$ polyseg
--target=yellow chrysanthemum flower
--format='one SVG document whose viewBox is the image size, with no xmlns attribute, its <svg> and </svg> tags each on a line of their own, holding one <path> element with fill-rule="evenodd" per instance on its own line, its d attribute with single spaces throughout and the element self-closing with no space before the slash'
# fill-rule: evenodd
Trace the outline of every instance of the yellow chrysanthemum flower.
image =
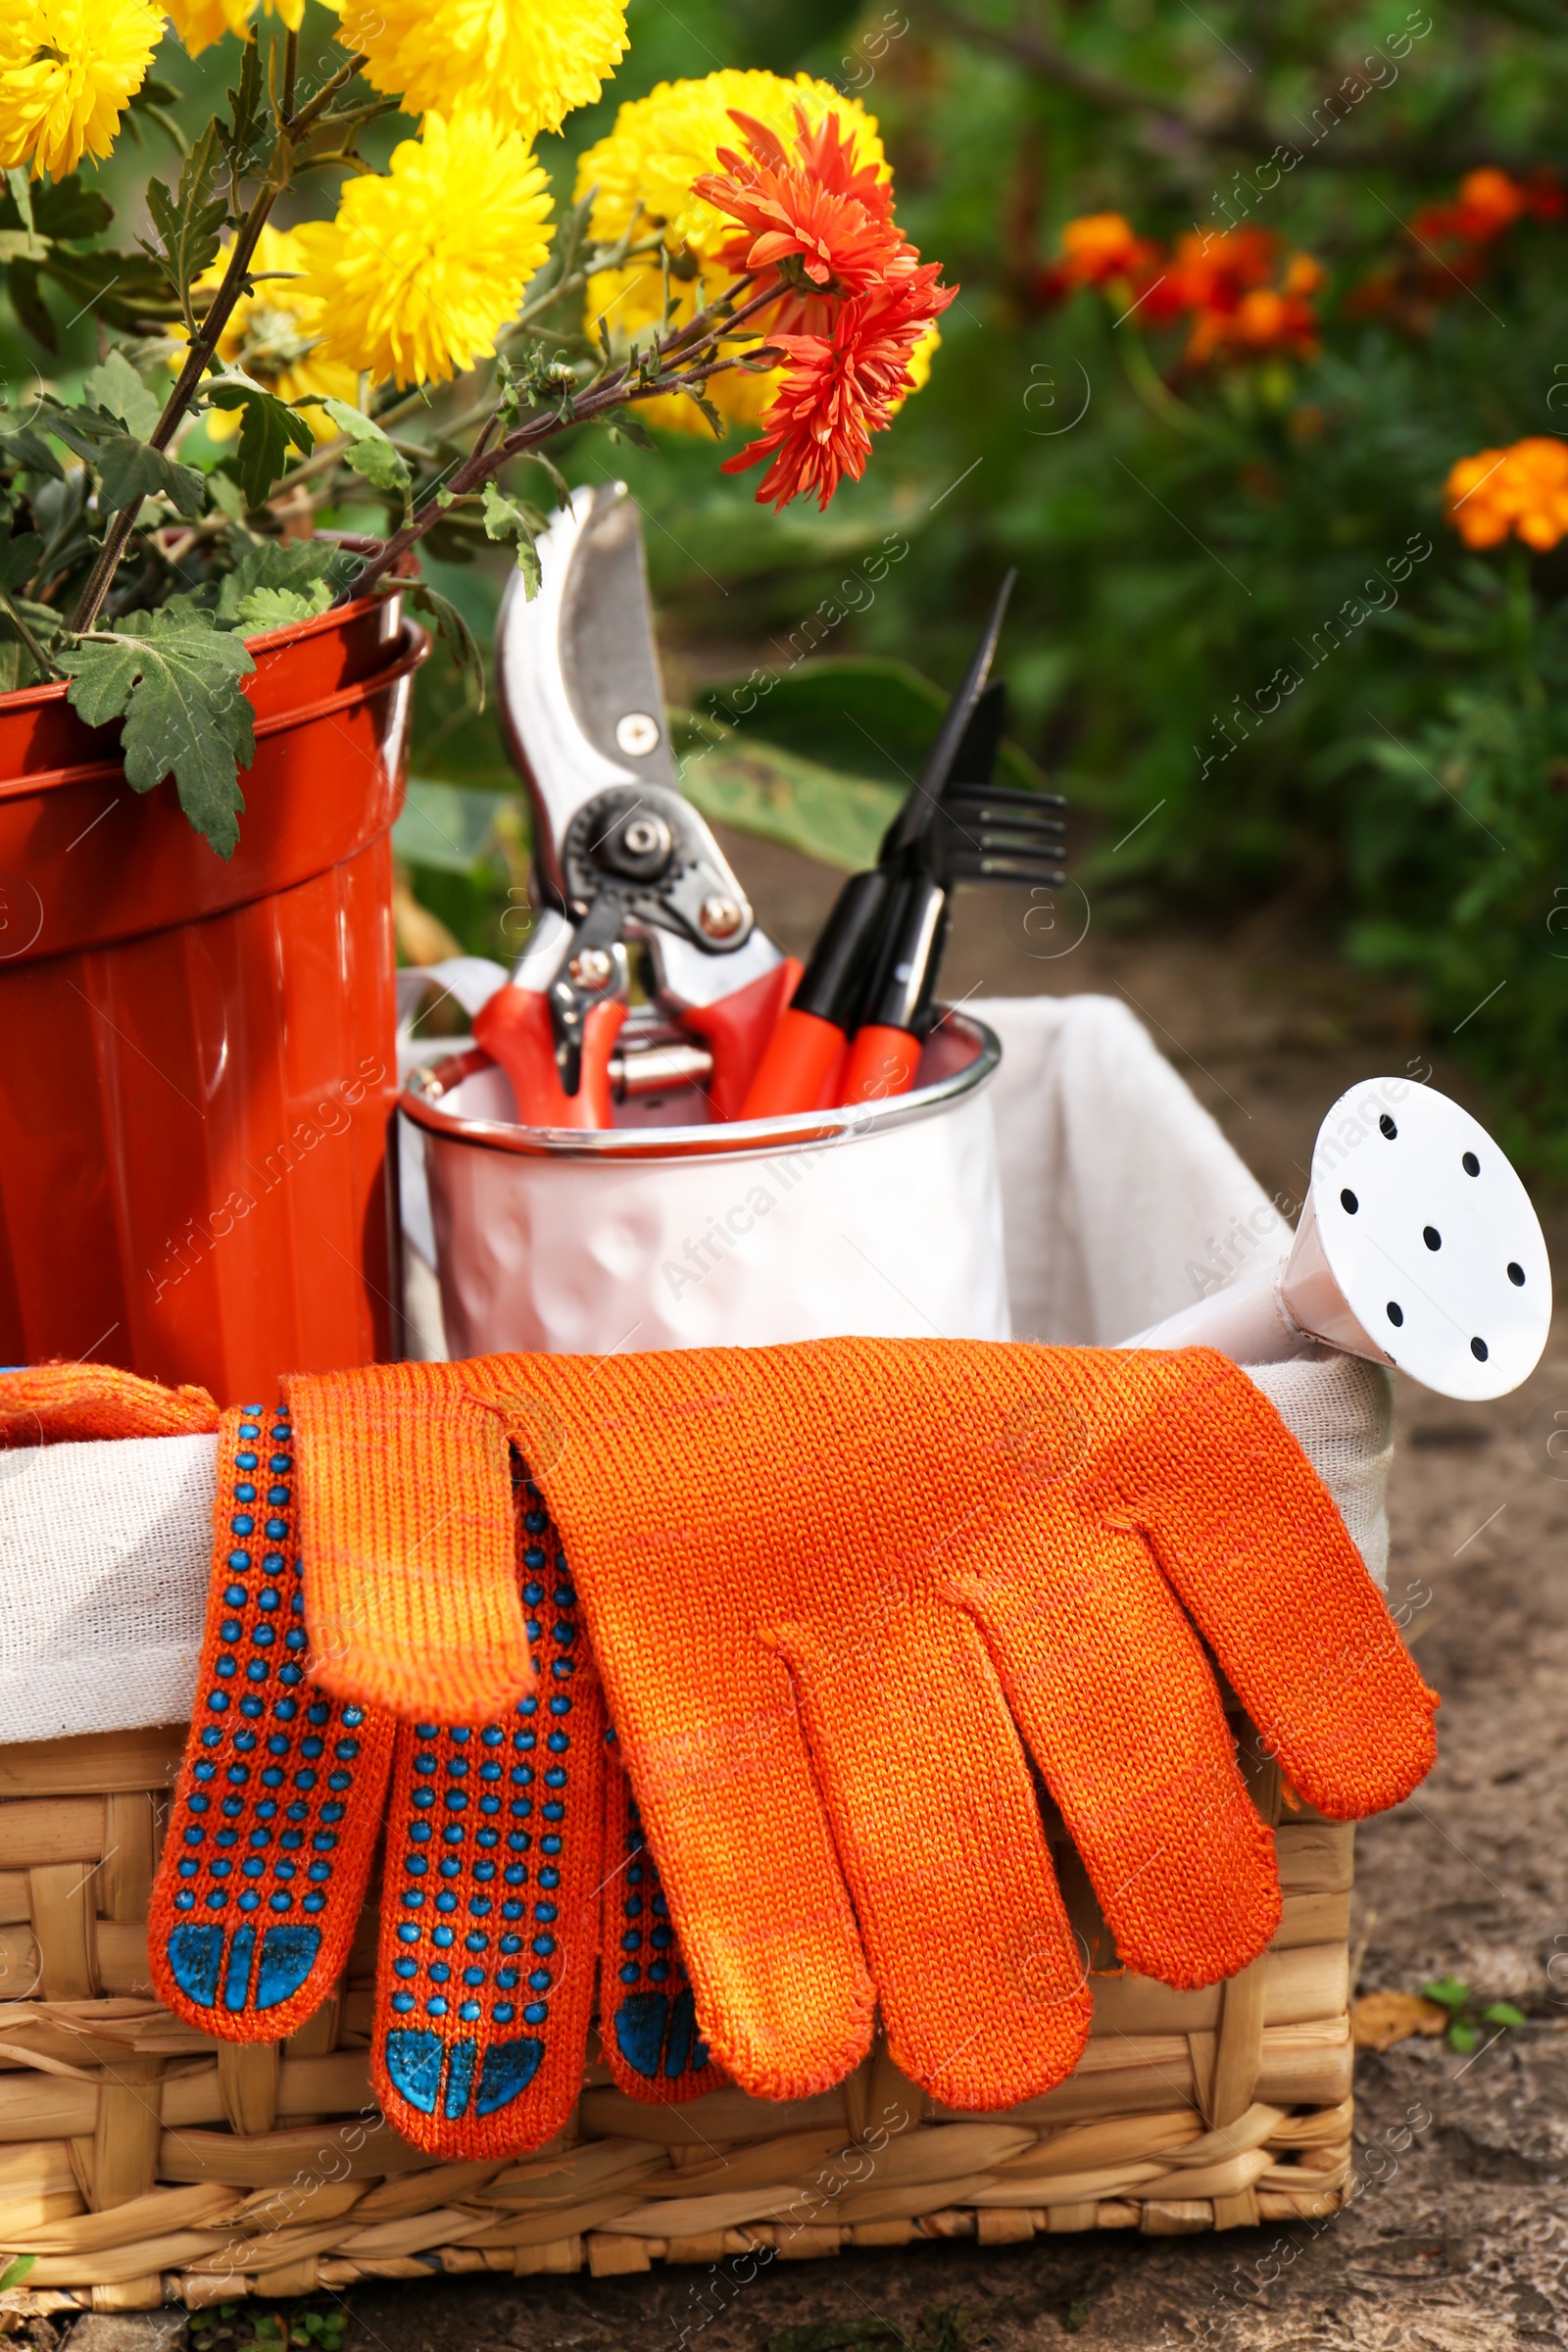
<svg viewBox="0 0 1568 2352">
<path fill-rule="evenodd" d="M 140 87 L 163 32 L 163 11 L 150 0 L 5 0 L 0 10 L 0 166 L 11 169 L 29 162 L 34 177 L 47 171 L 57 180 L 74 171 L 84 152 L 100 159 L 109 156 L 122 116 L 132 94 Z"/>
<path fill-rule="evenodd" d="M 625 0 L 327 0 L 341 12 L 340 42 L 367 55 L 366 78 L 380 92 L 403 95 L 406 114 L 481 108 L 527 139 L 558 128 L 570 110 L 597 100 L 627 47 Z"/>
<path fill-rule="evenodd" d="M 523 138 L 477 110 L 447 119 L 427 113 L 419 135 L 395 147 L 387 174 L 356 176 L 344 189 L 335 222 L 307 224 L 292 233 L 306 271 L 298 292 L 321 306 L 321 357 L 401 384 L 446 379 L 494 355 L 496 332 L 516 313 L 524 288 L 544 260 L 553 231 L 547 178 Z"/>
<path fill-rule="evenodd" d="M 359 387 L 356 368 L 319 353 L 321 300 L 303 291 L 299 275 L 271 275 L 264 273 L 305 271 L 306 258 L 298 233 L 268 226 L 262 230 L 251 267 L 263 278 L 252 295 L 240 297 L 219 341 L 219 357 L 289 401 L 313 393 L 354 402 Z M 207 412 L 207 430 L 214 440 L 225 440 L 239 431 L 242 412 L 214 409 Z M 231 248 L 231 239 L 194 286 L 198 294 L 214 291 L 221 281 Z M 172 364 L 177 367 L 183 359 L 183 337 Z M 306 417 L 318 434 L 318 411 Z"/>
<path fill-rule="evenodd" d="M 764 71 L 723 69 L 702 79 L 661 83 L 646 97 L 621 106 L 611 133 L 582 154 L 575 196 L 596 190 L 590 227 L 597 238 L 611 242 L 632 229 L 663 232 L 672 263 L 670 292 L 677 305 L 672 323 L 684 322 L 721 291 L 731 275 L 716 256 L 736 234 L 735 223 L 691 191 L 694 178 L 716 170 L 719 146 L 742 151 L 745 141 L 729 111 L 735 108 L 771 127 L 788 144 L 795 134 L 798 106 L 813 122 L 832 112 L 856 138 L 860 161 L 877 164 L 882 180 L 891 177 L 874 117 L 831 85 L 801 73 L 792 80 Z M 664 294 L 658 254 L 593 276 L 587 288 L 586 322 L 593 335 L 603 318 L 614 345 L 621 348 L 660 320 Z M 778 373 L 729 369 L 710 379 L 708 395 L 729 422 L 745 425 L 757 422 L 777 392 Z M 679 395 L 639 404 L 639 416 L 667 429 L 707 434 L 709 427 L 693 404 Z"/>
<path fill-rule="evenodd" d="M 188 55 L 195 57 L 229 31 L 244 40 L 251 38 L 251 21 L 257 10 L 258 0 L 164 0 L 164 8 Z M 289 31 L 298 31 L 304 17 L 305 0 L 259 0 L 264 13 L 270 17 L 275 13 Z"/>
</svg>

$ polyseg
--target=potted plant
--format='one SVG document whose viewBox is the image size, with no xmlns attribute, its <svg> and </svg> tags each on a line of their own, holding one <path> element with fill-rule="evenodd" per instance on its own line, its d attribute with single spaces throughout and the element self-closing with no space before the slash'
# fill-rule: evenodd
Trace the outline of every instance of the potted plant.
<svg viewBox="0 0 1568 2352">
<path fill-rule="evenodd" d="M 147 236 L 121 244 L 92 173 L 131 112 L 176 133 L 152 66 L 166 27 L 156 0 L 14 0 L 0 28 L 0 241 L 16 317 L 50 352 L 57 293 L 95 318 L 101 358 L 72 393 L 42 378 L 0 406 L 0 1361 L 93 1355 L 238 1397 L 281 1368 L 346 1364 L 396 1351 L 384 1141 L 395 1077 L 390 827 L 398 810 L 412 679 L 427 641 L 401 613 L 412 601 L 471 660 L 461 617 L 416 577 L 416 548 L 509 542 L 525 576 L 557 474 L 546 445 L 587 423 L 640 438 L 639 406 L 664 427 L 761 427 L 728 466 L 766 463 L 760 498 L 830 497 L 924 372 L 949 292 L 899 232 L 875 122 L 826 84 L 727 71 L 625 105 L 559 221 L 531 142 L 600 91 L 627 45 L 617 0 L 466 9 L 454 0 L 346 0 L 327 54 L 302 50 L 303 0 L 168 1 L 186 48 L 236 40 L 236 80 L 169 176 L 146 185 Z M 353 539 L 317 530 L 349 491 L 382 509 L 380 531 Z M 421 121 L 377 170 L 359 151 L 367 127 L 400 110 Z M 343 178 L 334 219 L 282 223 L 325 173 Z"/>
</svg>

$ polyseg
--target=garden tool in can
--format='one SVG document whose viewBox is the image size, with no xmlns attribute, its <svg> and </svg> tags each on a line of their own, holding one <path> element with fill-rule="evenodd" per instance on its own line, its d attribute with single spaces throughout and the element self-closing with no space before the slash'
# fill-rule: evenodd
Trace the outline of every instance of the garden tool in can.
<svg viewBox="0 0 1568 2352">
<path fill-rule="evenodd" d="M 733 1063 L 760 1045 L 783 998 L 783 957 L 757 925 L 746 894 L 705 822 L 678 790 L 652 624 L 637 510 L 623 483 L 578 489 L 538 541 L 541 581 L 531 600 L 519 575 L 510 584 L 497 628 L 496 662 L 503 726 L 533 806 L 535 932 L 513 976 L 476 1018 L 475 1035 L 511 1077 L 523 1124 L 589 1129 L 610 1125 L 610 1062 L 626 1014 L 629 940 L 648 944 L 661 1007 L 688 1020 L 711 1047 L 715 1090 L 739 1095 Z"/>
<path fill-rule="evenodd" d="M 936 1019 L 935 989 L 950 925 L 953 888 L 961 878 L 1061 887 L 1064 826 L 1061 796 L 995 787 L 991 781 L 1005 716 L 1005 686 L 999 680 L 988 686 L 975 706 L 933 816 L 906 853 L 906 869 L 893 887 L 837 1099 L 847 1104 L 904 1093 L 913 1086 L 925 1041 Z"/>
<path fill-rule="evenodd" d="M 839 893 L 800 982 L 776 1027 L 747 1094 L 741 1116 L 750 1120 L 807 1110 L 838 1102 L 850 1037 L 858 1022 L 862 1000 L 914 849 L 930 826 L 985 687 L 1016 572 L 1008 571 L 962 683 L 954 696 L 921 772 L 883 838 L 876 867 L 850 877 Z"/>
<path fill-rule="evenodd" d="M 1352 1088 L 1334 1104 L 1318 1132 L 1307 1197 L 1287 1255 L 1266 1257 L 1253 1270 L 1121 1345 L 1144 1348 L 1206 1346 L 1242 1364 L 1278 1363 L 1325 1347 L 1403 1370 L 1423 1386 L 1457 1400 L 1486 1400 L 1506 1395 L 1526 1381 L 1542 1356 L 1550 1328 L 1552 1289 L 1545 1240 L 1526 1190 L 1502 1150 L 1468 1112 L 1434 1089 L 1406 1078 L 1382 1077 Z"/>
</svg>

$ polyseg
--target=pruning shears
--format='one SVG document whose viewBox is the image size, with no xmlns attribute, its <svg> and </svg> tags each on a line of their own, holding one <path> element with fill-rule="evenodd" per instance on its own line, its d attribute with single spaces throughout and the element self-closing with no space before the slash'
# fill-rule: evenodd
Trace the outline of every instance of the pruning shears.
<svg viewBox="0 0 1568 2352">
<path fill-rule="evenodd" d="M 539 539 L 540 584 L 530 601 L 519 575 L 508 587 L 497 627 L 496 665 L 503 730 L 533 806 L 535 930 L 509 982 L 475 1017 L 474 1036 L 511 1077 L 520 1121 L 533 1125 L 584 1128 L 610 1125 L 612 1054 L 628 1011 L 629 941 L 647 945 L 659 1006 L 710 1047 L 710 1098 L 716 1117 L 733 1117 L 798 972 L 759 927 L 745 892 L 706 822 L 682 794 L 671 750 L 637 510 L 623 482 L 578 488 Z"/>
</svg>

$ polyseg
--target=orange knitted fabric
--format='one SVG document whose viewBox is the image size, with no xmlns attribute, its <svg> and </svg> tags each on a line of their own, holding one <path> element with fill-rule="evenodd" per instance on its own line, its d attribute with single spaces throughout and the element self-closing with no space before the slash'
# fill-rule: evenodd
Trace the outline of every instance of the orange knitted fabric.
<svg viewBox="0 0 1568 2352">
<path fill-rule="evenodd" d="M 537 1491 L 517 1472 L 516 1561 L 540 1686 L 500 1720 L 472 1726 L 400 1725 L 387 1819 L 386 1870 L 371 2055 L 371 2082 L 386 2117 L 405 2138 L 444 2159 L 498 2157 L 540 2145 L 564 2127 L 581 2090 L 599 1942 L 603 1841 L 604 1720 L 598 1679 L 581 1635 L 576 1592 Z"/>
<path fill-rule="evenodd" d="M 696 2018 L 694 1995 L 660 1873 L 621 1758 L 613 1728 L 607 1727 L 600 2023 L 603 2053 L 617 2086 L 644 2103 L 682 2103 L 719 2086 L 724 2077 L 712 2060 Z"/>
<path fill-rule="evenodd" d="M 320 2006 L 343 1969 L 365 1896 L 391 1756 L 392 1721 L 333 1700 L 306 1680 L 303 1603 L 293 1531 L 294 1453 L 288 1415 L 252 1406 L 224 1412 L 220 1425 L 212 1581 L 195 1716 L 174 1796 L 148 1923 L 153 1986 L 166 2005 L 205 2034 L 240 2041 L 280 2039 Z"/>
<path fill-rule="evenodd" d="M 506 1415 L 519 1445 L 556 1433 L 536 1471 L 572 1560 L 637 1797 L 656 1845 L 712 2053 L 746 2090 L 780 2098 L 823 2088 L 868 2047 L 874 1979 L 896 2062 L 950 2105 L 1004 2106 L 1048 2088 L 1072 2067 L 1087 2030 L 1090 2000 L 1052 1874 L 1015 1719 L 1072 1833 L 1127 1962 L 1180 1986 L 1231 1975 L 1264 1948 L 1280 1917 L 1271 1839 L 1248 1798 L 1197 1625 L 1301 1793 L 1336 1818 L 1366 1814 L 1405 1796 L 1431 1765 L 1433 1696 L 1424 1687 L 1327 1495 L 1271 1407 L 1242 1372 L 1205 1350 L 1165 1354 L 846 1340 L 798 1347 L 588 1359 L 496 1358 L 449 1368 Z"/>
<path fill-rule="evenodd" d="M 218 1405 L 206 1390 L 192 1385 L 171 1390 L 154 1381 L 100 1363 L 54 1364 L 0 1372 L 0 1448 L 63 1443 L 210 1433 L 219 1427 Z"/>
<path fill-rule="evenodd" d="M 471 1725 L 497 1719 L 532 1687 L 533 1677 L 517 1590 L 506 1432 L 494 1413 L 480 1409 L 443 1364 L 397 1363 L 345 1374 L 296 1375 L 284 1383 L 301 1442 L 300 1518 L 313 1678 L 337 1695 L 407 1718 Z"/>
</svg>

